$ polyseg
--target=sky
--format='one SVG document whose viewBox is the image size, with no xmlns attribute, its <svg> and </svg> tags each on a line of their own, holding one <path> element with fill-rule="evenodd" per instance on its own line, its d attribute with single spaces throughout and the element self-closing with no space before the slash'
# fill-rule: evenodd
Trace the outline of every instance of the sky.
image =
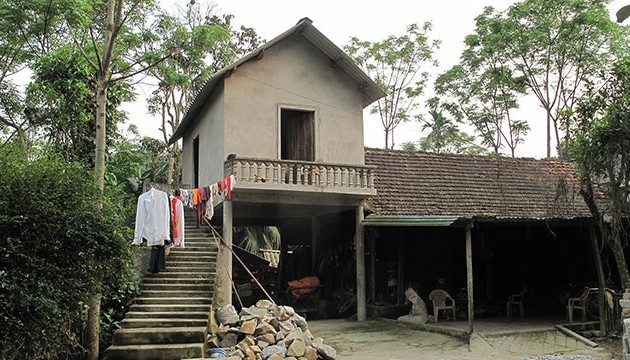
<svg viewBox="0 0 630 360">
<path fill-rule="evenodd" d="M 242 25 L 255 29 L 262 39 L 271 40 L 296 24 L 301 18 L 308 17 L 313 21 L 313 25 L 341 49 L 353 37 L 373 42 L 382 40 L 390 35 L 402 35 L 407 25 L 414 23 L 421 24 L 430 20 L 434 26 L 428 36 L 441 41 L 441 47 L 433 54 L 440 64 L 437 68 L 428 69 L 431 77 L 421 103 L 430 97 L 435 77 L 459 62 L 459 57 L 464 47 L 463 39 L 474 30 L 474 20 L 482 11 L 485 6 L 491 6 L 500 11 L 507 9 L 515 0 L 440 0 L 434 1 L 420 0 L 416 1 L 402 0 L 371 1 L 347 0 L 271 0 L 267 1 L 253 0 L 213 0 L 218 14 L 234 14 L 233 24 L 236 28 Z M 544 113 L 533 98 L 524 99 L 515 115 L 519 118 L 528 120 L 531 130 L 524 143 L 517 147 L 516 156 L 541 158 L 546 155 Z M 384 147 L 384 134 L 380 118 L 369 114 L 369 106 L 364 113 L 364 144 L 370 147 Z M 126 106 L 133 123 L 137 124 L 144 135 L 159 137 L 157 121 L 147 121 L 146 108 L 141 101 Z M 410 122 L 399 125 L 394 132 L 395 148 L 399 148 L 404 141 L 417 141 L 422 135 L 419 123 Z M 630 0 L 614 0 L 609 7 L 612 20 L 620 6 L 628 4 Z M 183 0 L 166 0 L 162 2 L 164 7 L 173 6 L 174 2 L 187 3 Z M 150 89 L 139 89 L 140 97 Z"/>
</svg>

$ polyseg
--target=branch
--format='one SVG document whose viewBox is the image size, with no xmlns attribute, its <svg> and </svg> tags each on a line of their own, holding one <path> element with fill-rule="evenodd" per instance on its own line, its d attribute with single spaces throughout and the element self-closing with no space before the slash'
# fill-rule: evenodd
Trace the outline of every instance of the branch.
<svg viewBox="0 0 630 360">
<path fill-rule="evenodd" d="M 92 67 L 95 71 L 101 71 L 101 64 L 102 64 L 93 34 L 91 25 L 89 28 L 90 30 L 90 37 L 92 41 L 92 44 L 94 48 L 96 58 L 98 62 L 98 65 L 94 63 L 79 43 L 70 24 L 67 25 L 70 30 L 73 41 L 84 58 L 91 68 Z"/>
<path fill-rule="evenodd" d="M 169 54 L 168 54 L 157 61 L 153 63 L 143 67 L 129 74 L 123 75 L 119 77 L 115 78 L 113 78 L 109 81 L 114 82 L 124 80 L 132 77 L 136 75 L 152 68 L 158 65 L 173 55 Z M 132 68 L 136 65 L 140 63 L 138 62 L 137 62 L 120 71 L 122 72 L 126 71 Z"/>
</svg>

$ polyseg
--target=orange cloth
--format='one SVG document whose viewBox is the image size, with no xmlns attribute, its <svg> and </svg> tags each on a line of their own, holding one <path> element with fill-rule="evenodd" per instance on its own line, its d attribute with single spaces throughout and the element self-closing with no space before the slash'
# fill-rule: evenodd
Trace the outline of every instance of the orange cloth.
<svg viewBox="0 0 630 360">
<path fill-rule="evenodd" d="M 320 279 L 316 276 L 308 276 L 302 278 L 298 280 L 293 280 L 288 282 L 288 285 L 291 290 L 291 295 L 294 299 L 298 299 L 303 296 L 313 293 L 316 289 L 316 288 L 320 286 Z"/>
<path fill-rule="evenodd" d="M 192 200 L 192 205 L 196 205 L 200 204 L 200 197 L 199 190 L 198 188 L 194 188 L 193 190 L 192 188 L 192 195 L 193 193 Z"/>
</svg>

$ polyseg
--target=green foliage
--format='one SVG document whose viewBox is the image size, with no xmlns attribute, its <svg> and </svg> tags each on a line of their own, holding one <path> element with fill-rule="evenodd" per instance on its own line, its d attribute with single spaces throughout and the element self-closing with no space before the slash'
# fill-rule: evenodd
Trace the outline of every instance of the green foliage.
<svg viewBox="0 0 630 360">
<path fill-rule="evenodd" d="M 93 164 L 94 156 L 95 114 L 95 73 L 74 45 L 67 45 L 52 51 L 35 61 L 32 67 L 34 81 L 27 88 L 25 113 L 30 125 L 40 131 L 54 148 L 68 161 L 78 160 L 88 164 Z M 116 125 L 125 119 L 124 114 L 117 109 L 121 103 L 133 99 L 131 87 L 123 82 L 118 82 L 111 85 L 108 94 L 108 118 L 111 124 L 107 129 L 109 139 L 115 138 L 118 133 Z"/>
<path fill-rule="evenodd" d="M 260 249 L 265 249 L 278 250 L 280 247 L 280 241 L 281 241 L 279 229 L 274 226 L 248 226 L 246 227 L 239 227 L 235 228 L 235 236 L 234 234 L 235 241 L 239 246 L 254 254 L 262 255 Z"/>
<path fill-rule="evenodd" d="M 165 46 L 174 49 L 173 55 L 148 70 L 149 74 L 158 80 L 158 86 L 149 99 L 149 113 L 160 116 L 162 121 L 160 126 L 165 144 L 178 126 L 194 97 L 207 81 L 215 72 L 234 61 L 236 57 L 244 54 L 259 46 L 261 42 L 254 29 L 243 27 L 238 30 L 231 28 L 232 15 L 216 16 L 213 12 L 214 7 L 208 2 L 200 1 L 187 4 L 185 10 L 176 15 L 160 14 L 155 27 L 156 34 L 165 39 Z M 179 145 L 175 143 L 167 154 L 170 159 L 167 165 L 165 183 L 180 182 L 181 164 Z"/>
<path fill-rule="evenodd" d="M 105 299 L 120 297 L 120 290 L 129 291 L 134 281 L 127 277 L 131 263 L 129 240 L 132 229 L 124 225 L 129 211 L 121 205 L 119 193 L 105 193 L 102 211 L 96 211 L 94 206 L 99 193 L 94 187 L 92 174 L 81 165 L 67 162 L 57 154 L 46 149 L 39 151 L 32 148 L 27 155 L 19 147 L 9 144 L 0 148 L 0 223 L 0 288 L 3 295 L 0 299 L 0 358 L 84 358 L 80 344 L 85 311 L 85 302 L 91 294 L 102 293 Z"/>
<path fill-rule="evenodd" d="M 583 195 L 600 227 L 602 236 L 613 251 L 623 288 L 630 286 L 630 277 L 622 248 L 624 243 L 623 234 L 628 234 L 627 217 L 630 211 L 630 57 L 625 57 L 614 64 L 603 86 L 596 88 L 590 86 L 587 96 L 580 100 L 574 118 L 577 129 L 567 149 L 570 156 L 578 167 L 583 185 Z M 604 205 L 596 196 L 600 189 L 607 195 Z M 601 226 L 605 216 L 609 225 Z"/>
<path fill-rule="evenodd" d="M 459 130 L 458 126 L 450 119 L 446 115 L 443 111 L 434 109 L 429 110 L 430 119 L 421 120 L 422 124 L 422 131 L 429 131 L 428 135 L 421 138 L 418 144 L 418 150 L 427 152 L 465 154 L 476 155 L 486 153 L 487 151 L 474 143 L 474 137 Z M 415 148 L 407 144 L 405 148 L 410 151 Z"/>
<path fill-rule="evenodd" d="M 574 106 L 577 99 L 583 95 L 585 82 L 594 80 L 597 73 L 611 64 L 615 55 L 622 49 L 618 48 L 620 31 L 619 27 L 610 21 L 605 0 L 526 0 L 512 5 L 504 14 L 488 10 L 478 21 L 485 22 L 487 31 L 482 34 L 477 42 L 480 47 L 499 52 L 502 65 L 508 66 L 516 74 L 525 78 L 528 90 L 537 98 L 540 105 L 546 112 L 547 134 L 547 156 L 551 156 L 551 144 L 552 134 L 558 147 L 570 138 L 573 127 L 570 116 L 566 116 Z"/>
<path fill-rule="evenodd" d="M 433 58 L 433 52 L 439 48 L 439 41 L 430 39 L 428 34 L 431 30 L 431 23 L 427 22 L 420 27 L 416 24 L 409 25 L 403 35 L 399 36 L 390 35 L 384 40 L 372 43 L 367 41 L 362 41 L 355 37 L 351 38 L 350 43 L 343 48 L 346 52 L 376 83 L 386 94 L 384 98 L 379 99 L 371 111 L 380 115 L 385 135 L 385 148 L 392 148 L 394 144 L 393 133 L 399 123 L 417 118 L 418 97 L 423 94 L 428 78 L 427 66 L 436 66 L 437 62 Z"/>
<path fill-rule="evenodd" d="M 506 146 L 513 157 L 515 150 L 529 130 L 527 122 L 513 118 L 513 110 L 518 109 L 518 97 L 525 94 L 526 86 L 525 77 L 514 73 L 503 51 L 500 36 L 495 33 L 496 20 L 493 16 L 494 10 L 488 6 L 476 20 L 476 28 L 474 33 L 467 36 L 464 42 L 466 47 L 462 53 L 460 63 L 439 76 L 435 82 L 436 94 L 445 97 L 442 107 L 458 120 L 472 125 L 481 140 L 482 145 L 490 148 L 498 155 Z"/>
</svg>

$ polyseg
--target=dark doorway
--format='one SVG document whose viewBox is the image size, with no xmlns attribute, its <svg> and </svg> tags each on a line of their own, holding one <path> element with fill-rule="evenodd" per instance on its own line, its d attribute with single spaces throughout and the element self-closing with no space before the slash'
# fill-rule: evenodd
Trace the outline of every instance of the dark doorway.
<svg viewBox="0 0 630 360">
<path fill-rule="evenodd" d="M 193 166 L 194 182 L 193 187 L 195 188 L 199 187 L 199 138 L 198 136 L 193 139 L 193 162 L 194 162 Z"/>
<path fill-rule="evenodd" d="M 281 159 L 288 160 L 315 161 L 314 111 L 306 111 L 290 109 L 281 109 Z"/>
</svg>

